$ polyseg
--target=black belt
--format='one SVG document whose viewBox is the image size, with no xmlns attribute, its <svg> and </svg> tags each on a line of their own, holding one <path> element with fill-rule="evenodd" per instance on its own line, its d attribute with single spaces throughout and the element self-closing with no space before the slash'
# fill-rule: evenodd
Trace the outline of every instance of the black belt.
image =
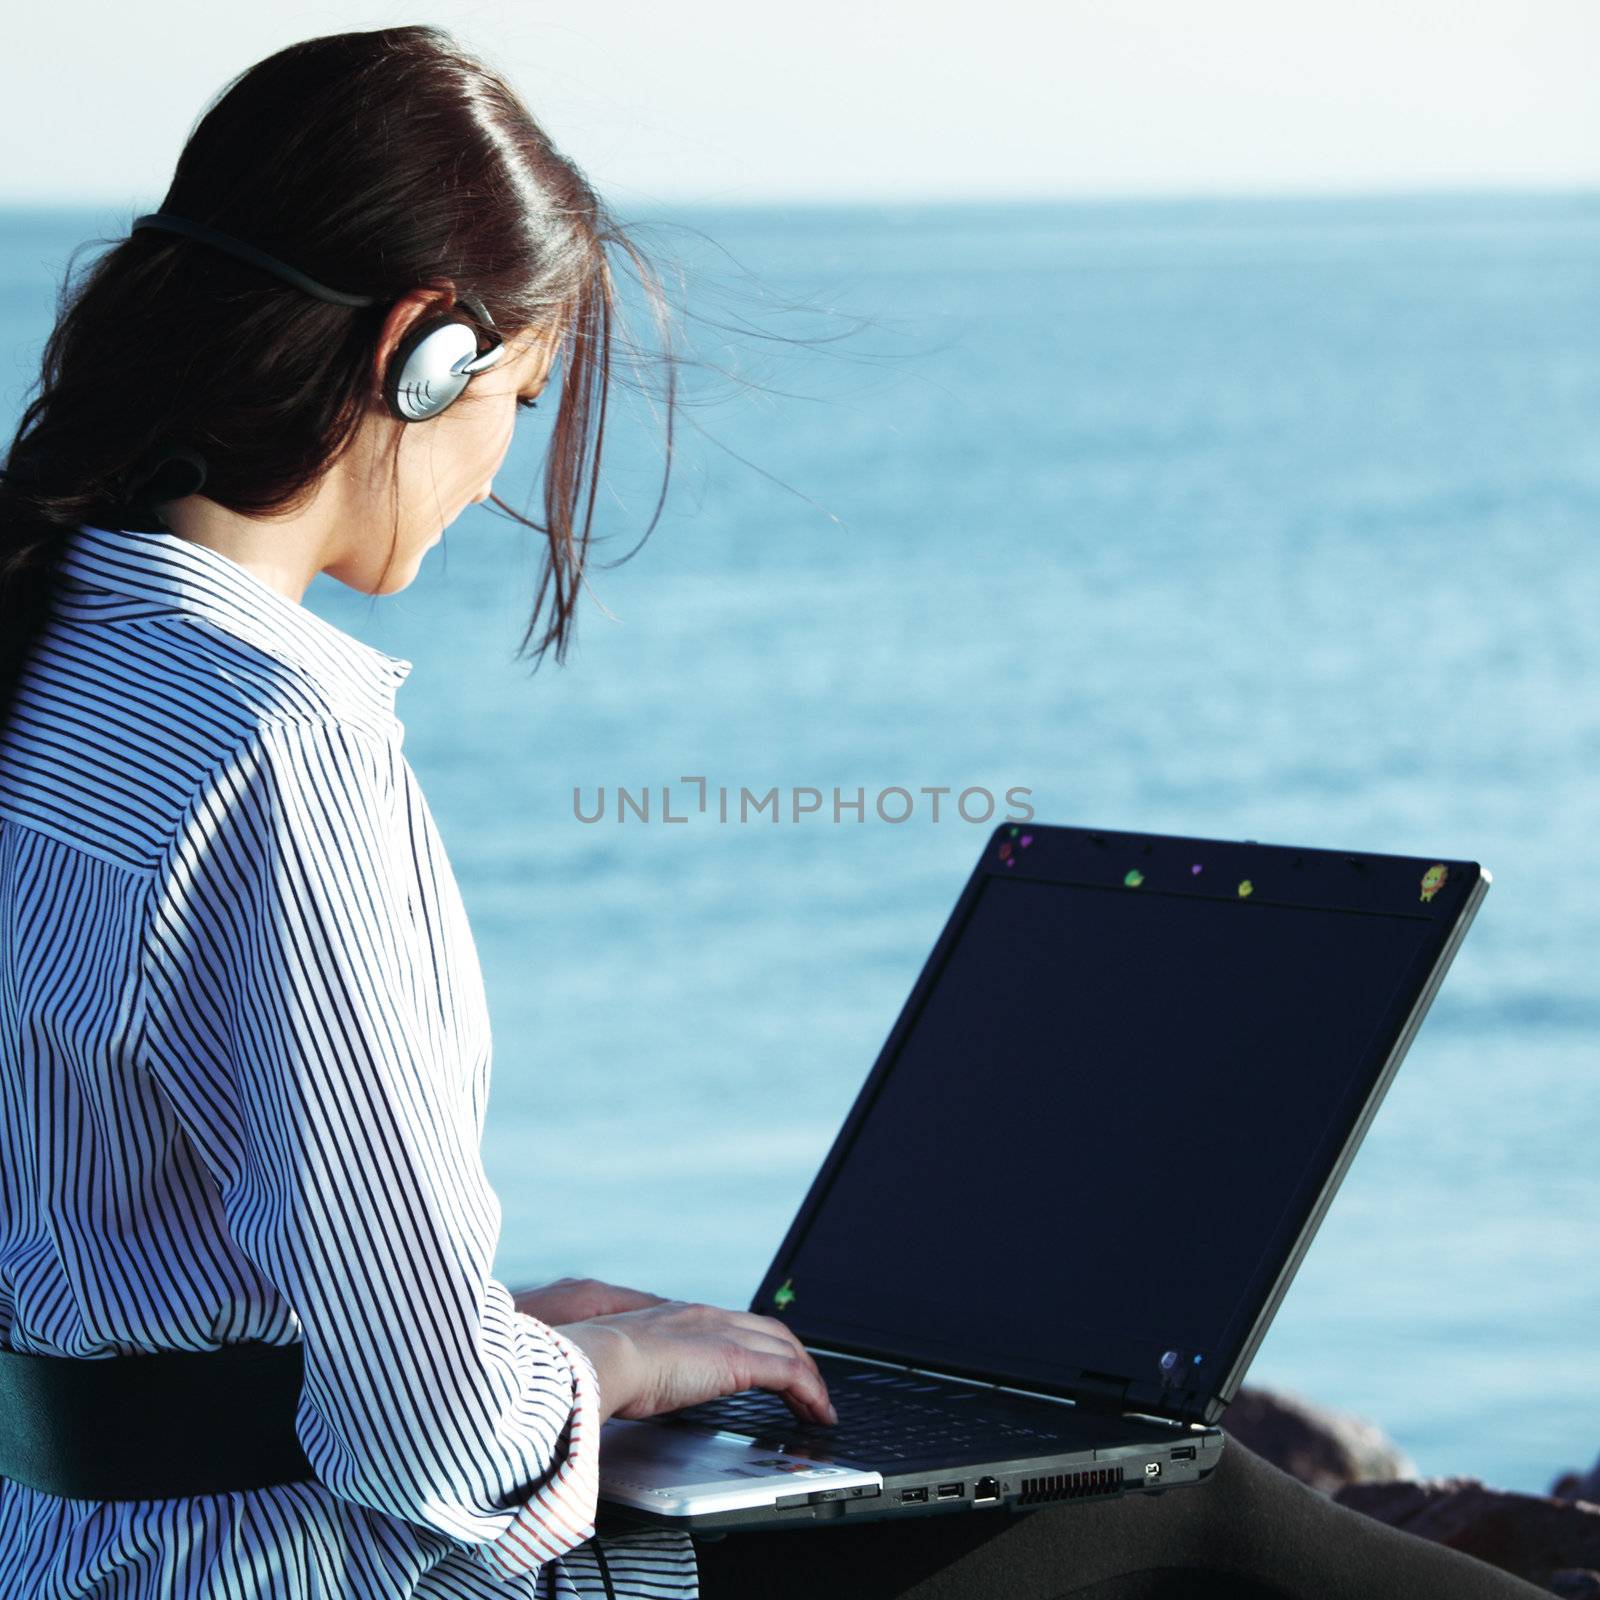
<svg viewBox="0 0 1600 1600">
<path fill-rule="evenodd" d="M 71 1358 L 0 1350 L 0 1476 L 53 1495 L 99 1500 L 149 1500 L 247 1490 L 315 1478 L 293 1429 L 303 1378 L 303 1346 L 251 1342 L 200 1352 L 166 1352 L 102 1358 Z"/>
</svg>

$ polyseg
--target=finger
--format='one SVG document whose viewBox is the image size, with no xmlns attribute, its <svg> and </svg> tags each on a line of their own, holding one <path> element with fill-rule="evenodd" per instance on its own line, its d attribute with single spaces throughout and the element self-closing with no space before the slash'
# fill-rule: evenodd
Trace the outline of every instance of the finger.
<svg viewBox="0 0 1600 1600">
<path fill-rule="evenodd" d="M 745 1346 L 745 1373 L 752 1385 L 779 1394 L 801 1420 L 815 1421 L 830 1425 L 837 1422 L 837 1417 L 820 1378 L 806 1362 L 791 1354 L 768 1349 L 758 1350 Z"/>
<path fill-rule="evenodd" d="M 742 1326 L 780 1337 L 787 1342 L 797 1355 L 809 1365 L 826 1393 L 826 1383 L 810 1352 L 806 1349 L 792 1329 L 779 1319 L 761 1314 L 733 1312 L 729 1315 Z"/>
<path fill-rule="evenodd" d="M 803 1358 L 810 1360 L 810 1355 L 792 1329 L 779 1319 L 758 1313 L 728 1311 L 727 1316 L 740 1326 L 782 1338 Z"/>
<path fill-rule="evenodd" d="M 756 1350 L 782 1358 L 792 1360 L 797 1357 L 793 1348 L 788 1342 L 758 1330 L 740 1331 L 736 1336 L 738 1342 L 746 1348 Z"/>
</svg>

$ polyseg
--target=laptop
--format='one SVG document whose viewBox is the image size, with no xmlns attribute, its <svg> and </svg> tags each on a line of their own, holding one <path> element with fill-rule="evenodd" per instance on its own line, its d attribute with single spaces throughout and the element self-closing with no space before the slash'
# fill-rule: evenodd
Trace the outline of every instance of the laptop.
<svg viewBox="0 0 1600 1600">
<path fill-rule="evenodd" d="M 754 1389 L 644 1420 L 608 1419 L 600 1441 L 600 1514 L 606 1525 L 676 1525 L 708 1538 L 730 1531 L 1008 1510 L 1203 1485 L 1222 1459 L 1224 1415 L 1492 880 L 1479 863 L 1030 823 L 1001 825 L 990 835 L 881 1052 L 748 1307 L 786 1322 L 818 1363 L 840 1419 L 836 1427 L 799 1421 L 775 1393 Z"/>
</svg>

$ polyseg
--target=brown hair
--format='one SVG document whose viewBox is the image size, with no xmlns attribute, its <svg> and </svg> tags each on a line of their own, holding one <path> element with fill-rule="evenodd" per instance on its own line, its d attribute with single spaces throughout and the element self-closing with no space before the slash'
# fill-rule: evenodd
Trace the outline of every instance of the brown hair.
<svg viewBox="0 0 1600 1600">
<path fill-rule="evenodd" d="M 140 230 L 111 244 L 75 285 L 71 266 L 42 359 L 38 393 L 22 415 L 0 483 L 0 730 L 9 720 L 23 667 L 51 612 L 53 579 L 66 536 L 79 525 L 138 527 L 128 499 L 141 462 L 162 442 L 199 449 L 209 465 L 204 494 L 239 514 L 285 513 L 303 505 L 373 406 L 382 404 L 370 359 L 391 304 L 420 285 L 451 286 L 478 296 L 506 337 L 562 321 L 560 399 L 545 462 L 542 524 L 493 497 L 496 506 L 549 540 L 524 649 L 553 590 L 553 612 L 535 651 L 563 660 L 587 553 L 603 440 L 617 290 L 605 247 L 617 243 L 637 266 L 663 333 L 665 303 L 655 274 L 573 163 L 557 151 L 508 83 L 438 27 L 407 26 L 306 39 L 262 60 L 229 83 L 191 131 L 160 209 L 247 241 L 325 284 L 377 298 L 369 308 L 328 304 L 238 259 L 159 230 Z M 666 472 L 646 537 L 660 515 L 671 465 L 674 377 L 667 359 Z"/>
</svg>

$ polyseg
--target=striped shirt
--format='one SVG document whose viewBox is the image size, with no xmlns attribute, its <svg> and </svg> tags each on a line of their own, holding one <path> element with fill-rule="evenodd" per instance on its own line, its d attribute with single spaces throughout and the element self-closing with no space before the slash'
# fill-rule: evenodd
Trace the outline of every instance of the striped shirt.
<svg viewBox="0 0 1600 1600">
<path fill-rule="evenodd" d="M 294 1426 L 316 1480 L 218 1495 L 108 1502 L 60 1497 L 0 1478 L 0 1595 L 114 1593 L 122 1600 L 542 1596 L 652 1596 L 697 1595 L 694 1546 L 681 1529 L 595 1535 L 599 1407 L 596 1371 L 580 1347 L 514 1304 L 491 1270 L 502 1214 L 480 1158 L 492 1046 L 482 979 L 464 906 L 428 806 L 405 756 L 393 698 L 412 665 L 353 638 L 217 552 L 176 535 L 83 527 L 66 536 L 54 612 L 23 673 L 0 767 L 0 1348 L 89 1359 L 256 1341 L 302 1345 L 304 1382 Z"/>
</svg>

